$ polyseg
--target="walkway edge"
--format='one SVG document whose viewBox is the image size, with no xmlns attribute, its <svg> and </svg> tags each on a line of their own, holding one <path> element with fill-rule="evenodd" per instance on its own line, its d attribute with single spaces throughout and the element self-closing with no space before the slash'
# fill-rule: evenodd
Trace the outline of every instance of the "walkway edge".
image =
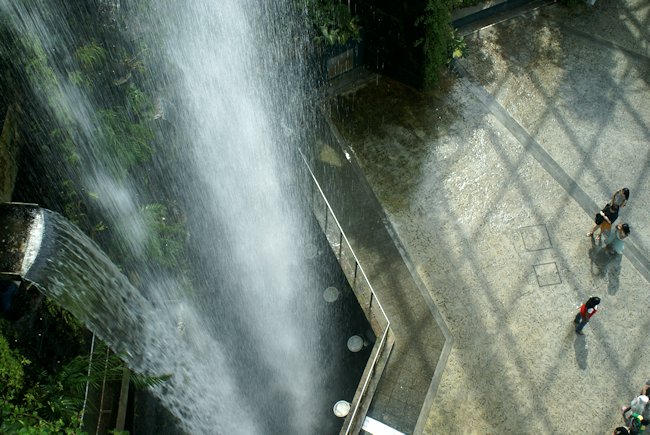
<svg viewBox="0 0 650 435">
<path fill-rule="evenodd" d="M 427 289 L 417 272 L 412 261 L 398 236 L 396 231 L 387 216 L 383 207 L 370 186 L 358 163 L 355 155 L 332 121 L 325 108 L 321 106 L 321 112 L 342 152 L 346 155 L 351 166 L 361 183 L 363 188 L 374 203 L 385 227 L 394 245 L 397 249 L 413 280 L 420 292 L 445 339 L 445 342 L 425 399 L 421 408 L 419 417 L 415 427 L 414 433 L 418 434 L 422 432 L 425 424 L 433 401 L 436 395 L 439 384 L 453 346 L 454 340 L 444 320 Z"/>
</svg>

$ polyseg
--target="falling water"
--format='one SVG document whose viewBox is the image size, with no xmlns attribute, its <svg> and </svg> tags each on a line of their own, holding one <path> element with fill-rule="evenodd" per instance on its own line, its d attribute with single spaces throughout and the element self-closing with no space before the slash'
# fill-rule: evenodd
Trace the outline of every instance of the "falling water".
<svg viewBox="0 0 650 435">
<path fill-rule="evenodd" d="M 252 346 L 251 339 L 246 337 L 251 331 L 237 330 L 221 322 L 228 319 L 210 319 L 178 290 L 180 283 L 161 281 L 155 282 L 156 299 L 146 298 L 137 290 L 94 243 L 58 214 L 43 209 L 43 217 L 36 220 L 32 231 L 43 235 L 30 235 L 31 242 L 39 246 L 39 254 L 35 263 L 24 275 L 28 280 L 38 283 L 50 296 L 86 322 L 90 329 L 97 332 L 117 352 L 123 355 L 133 369 L 146 374 L 174 374 L 157 392 L 169 408 L 178 416 L 189 433 L 270 433 L 280 429 L 298 432 L 313 425 L 309 406 L 315 405 L 311 412 L 318 412 L 318 406 L 302 395 L 312 384 L 305 370 L 314 370 L 309 361 L 294 353 L 302 347 L 299 342 L 287 344 L 283 338 L 273 335 L 285 333 L 286 328 L 270 326 L 269 347 L 277 343 L 290 358 L 299 358 L 294 362 L 285 357 L 278 360 L 292 371 L 285 375 L 275 366 L 269 371 L 279 378 L 268 379 L 253 372 L 267 370 L 264 362 L 253 362 L 252 372 L 246 373 L 254 383 L 246 388 L 256 388 L 261 400 L 253 400 L 249 393 L 241 390 L 242 364 L 232 358 L 247 359 L 242 353 L 252 354 L 261 358 L 278 357 L 266 349 L 233 348 L 232 338 L 215 336 L 214 327 L 223 327 L 222 334 L 237 334 L 241 346 Z M 292 403 L 264 403 L 265 389 L 277 390 L 272 395 L 279 401 L 293 400 L 295 395 L 304 402 L 287 411 L 282 408 Z M 292 422 L 286 427 L 273 420 L 273 412 Z M 203 298 L 201 302 L 208 302 L 213 309 L 215 304 Z M 266 410 L 256 409 L 261 405 L 268 406 Z M 218 307 L 214 314 L 224 315 Z M 314 379 L 318 380 L 318 372 L 313 372 Z M 294 388 L 305 390 L 294 393 Z"/>
<path fill-rule="evenodd" d="M 39 41 L 56 77 L 55 85 L 46 88 L 33 73 L 33 91 L 52 107 L 63 128 L 74 125 L 72 133 L 80 163 L 74 167 L 51 167 L 63 177 L 73 170 L 96 202 L 96 207 L 118 242 L 123 271 L 115 269 L 99 249 L 53 213 L 47 219 L 56 230 L 44 232 L 44 249 L 52 255 L 33 270 L 31 278 L 46 283 L 52 293 L 124 357 L 133 369 L 156 375 L 170 374 L 174 376 L 154 393 L 179 420 L 187 433 L 320 433 L 317 416 L 331 409 L 319 393 L 335 354 L 323 355 L 321 340 L 327 319 L 317 300 L 305 295 L 315 286 L 328 287 L 315 275 L 313 263 L 303 255 L 305 246 L 316 243 L 301 192 L 294 151 L 302 131 L 305 81 L 303 57 L 304 26 L 294 1 L 216 0 L 136 2 L 105 1 L 88 2 L 88 8 L 100 8 L 115 17 L 115 29 L 147 50 L 149 90 L 156 93 L 156 135 L 174 145 L 152 158 L 157 164 L 133 179 L 105 147 L 110 133 L 101 127 L 99 105 L 112 96 L 91 94 L 72 72 L 79 65 L 74 50 L 78 45 L 77 24 L 68 19 L 76 2 L 0 0 L 0 10 L 19 33 Z M 150 262 L 147 244 L 151 237 L 143 211 L 143 198 L 156 199 L 165 195 L 176 199 L 188 249 L 187 270 L 171 270 Z M 130 73 L 111 78 L 116 87 L 128 82 Z"/>
</svg>

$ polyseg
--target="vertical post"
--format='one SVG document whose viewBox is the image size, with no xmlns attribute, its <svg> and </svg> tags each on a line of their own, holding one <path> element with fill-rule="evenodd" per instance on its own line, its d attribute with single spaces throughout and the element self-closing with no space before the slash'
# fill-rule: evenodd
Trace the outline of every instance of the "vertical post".
<svg viewBox="0 0 650 435">
<path fill-rule="evenodd" d="M 123 431 L 125 426 L 129 391 L 130 371 L 126 365 L 124 365 L 123 370 L 120 392 L 118 406 L 117 418 L 115 428 L 117 430 Z"/>
<path fill-rule="evenodd" d="M 110 350 L 111 349 L 107 348 L 105 357 L 104 366 L 104 370 L 101 388 L 100 391 L 100 400 L 98 417 L 96 429 L 96 433 L 101 433 L 104 426 L 105 428 L 107 423 L 102 421 L 103 415 L 112 411 L 104 409 L 104 400 L 106 392 L 107 379 L 108 365 L 108 361 Z"/>
</svg>

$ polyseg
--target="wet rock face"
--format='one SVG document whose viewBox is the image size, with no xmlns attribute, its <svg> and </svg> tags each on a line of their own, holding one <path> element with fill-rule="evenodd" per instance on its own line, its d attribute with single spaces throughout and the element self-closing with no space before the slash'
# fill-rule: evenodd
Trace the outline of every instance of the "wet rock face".
<svg viewBox="0 0 650 435">
<path fill-rule="evenodd" d="M 15 279 L 19 279 L 23 274 L 24 270 L 25 258 L 29 256 L 27 253 L 30 249 L 30 232 L 40 213 L 38 206 L 30 204 L 0 204 L 0 230 L 3 234 L 0 238 L 0 272 L 5 276 L 9 276 Z"/>
<path fill-rule="evenodd" d="M 16 137 L 16 111 L 11 105 L 4 115 L 3 122 L 1 126 L 0 141 L 0 202 L 10 202 L 17 173 L 17 157 L 18 151 Z"/>
</svg>

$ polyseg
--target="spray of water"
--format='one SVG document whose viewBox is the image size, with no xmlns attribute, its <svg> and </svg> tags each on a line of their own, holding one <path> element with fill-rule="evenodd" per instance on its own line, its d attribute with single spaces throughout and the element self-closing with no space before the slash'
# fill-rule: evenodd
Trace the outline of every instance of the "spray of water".
<svg viewBox="0 0 650 435">
<path fill-rule="evenodd" d="M 183 3 L 162 1 L 144 5 L 105 0 L 93 5 L 110 9 L 125 24 L 119 29 L 148 49 L 150 87 L 158 94 L 158 119 L 172 126 L 178 159 L 156 166 L 152 184 L 132 184 L 118 159 L 106 159 L 107 133 L 98 122 L 98 99 L 111 97 L 92 95 L 71 74 L 79 61 L 74 51 L 79 39 L 65 2 L 23 2 L 0 0 L 0 11 L 20 33 L 40 42 L 57 79 L 47 89 L 34 78 L 34 92 L 55 108 L 61 125 L 75 125 L 73 135 L 82 161 L 78 176 L 97 199 L 97 204 L 126 257 L 137 259 L 137 286 L 133 286 L 96 247 L 55 215 L 46 218 L 56 230 L 43 236 L 54 255 L 31 278 L 47 282 L 47 288 L 129 361 L 133 369 L 153 374 L 173 374 L 169 382 L 155 390 L 158 397 L 179 418 L 188 433 L 316 433 L 313 414 L 329 407 L 319 402 L 320 358 L 316 344 L 322 313 L 303 295 L 314 279 L 302 255 L 302 246 L 312 243 L 297 190 L 293 146 L 282 130 L 299 131 L 304 87 L 299 39 L 303 37 L 292 20 L 294 2 L 271 2 L 252 0 L 199 0 Z M 142 216 L 140 197 L 155 198 L 159 190 L 178 198 L 184 221 L 191 273 L 189 277 L 152 265 L 147 258 L 148 227 Z"/>
</svg>

